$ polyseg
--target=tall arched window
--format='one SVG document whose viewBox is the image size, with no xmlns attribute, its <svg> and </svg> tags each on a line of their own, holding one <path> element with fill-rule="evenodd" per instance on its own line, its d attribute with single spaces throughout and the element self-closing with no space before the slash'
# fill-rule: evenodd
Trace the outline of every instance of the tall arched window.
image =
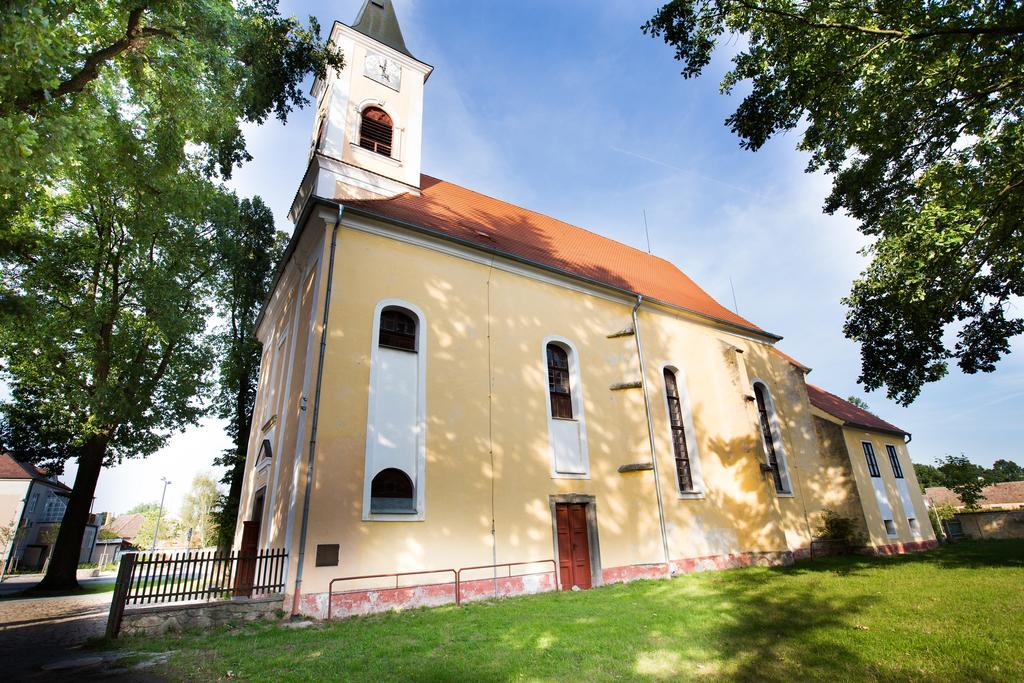
<svg viewBox="0 0 1024 683">
<path fill-rule="evenodd" d="M 675 373 L 667 366 L 664 370 L 664 377 L 675 460 L 677 482 L 680 492 L 694 492 L 693 477 L 691 469 L 690 457 L 687 446 L 682 407 Z"/>
<path fill-rule="evenodd" d="M 390 157 L 392 150 L 393 124 L 391 117 L 381 109 L 376 107 L 368 107 L 362 111 L 360 130 L 360 146 L 371 151 Z"/>
<path fill-rule="evenodd" d="M 757 382 L 753 385 L 762 436 L 768 465 L 771 469 L 775 487 L 777 493 L 790 493 L 788 473 L 780 437 L 776 432 L 774 408 L 766 388 L 762 383 Z"/>
<path fill-rule="evenodd" d="M 548 343 L 547 348 L 547 366 L 551 413 L 551 417 L 563 419 L 573 419 L 573 413 L 570 383 L 570 370 L 568 353 L 565 349 L 554 343 Z"/>
<path fill-rule="evenodd" d="M 370 360 L 363 498 L 363 520 L 398 521 L 419 520 L 424 519 L 426 462 L 425 452 L 426 348 L 426 324 L 422 312 L 412 304 L 394 299 L 379 301 L 374 312 Z"/>
<path fill-rule="evenodd" d="M 585 414 L 579 356 L 574 346 L 569 340 L 559 337 L 548 337 L 543 340 L 540 350 L 547 376 L 547 416 L 552 476 L 556 478 L 589 478 L 589 465 L 586 433 Z"/>
</svg>

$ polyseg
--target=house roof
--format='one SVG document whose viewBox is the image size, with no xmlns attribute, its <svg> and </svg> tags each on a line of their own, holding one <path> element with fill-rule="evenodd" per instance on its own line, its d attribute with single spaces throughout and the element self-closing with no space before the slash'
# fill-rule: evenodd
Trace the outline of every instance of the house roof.
<svg viewBox="0 0 1024 683">
<path fill-rule="evenodd" d="M 102 528 L 107 530 L 121 538 L 131 541 L 138 535 L 145 520 L 145 516 L 140 513 L 133 513 L 131 514 L 121 515 Z"/>
<path fill-rule="evenodd" d="M 344 205 L 370 215 L 412 225 L 443 236 L 460 240 L 615 288 L 635 293 L 771 337 L 776 337 L 718 303 L 689 277 L 668 261 L 567 223 L 427 175 L 421 175 L 421 194 L 404 193 L 392 198 L 367 200 L 345 200 Z"/>
<path fill-rule="evenodd" d="M 982 488 L 983 500 L 978 502 L 983 505 L 1024 505 L 1024 481 L 1014 481 L 992 484 Z M 925 489 L 925 497 L 937 505 L 948 504 L 958 508 L 964 505 L 954 492 L 946 487 L 930 487 Z"/>
<path fill-rule="evenodd" d="M 55 479 L 51 479 L 47 471 L 29 463 L 22 463 L 9 454 L 0 452 L 0 479 L 30 479 L 41 481 L 60 489 L 71 491 L 70 487 Z"/>
<path fill-rule="evenodd" d="M 410 57 L 415 59 L 406 46 L 393 5 L 391 0 L 365 0 L 363 5 L 352 28 L 361 33 Z"/>
<path fill-rule="evenodd" d="M 884 431 L 904 435 L 910 433 L 880 418 L 821 388 L 811 384 L 807 384 L 808 396 L 812 405 L 829 414 L 843 421 L 844 424 L 871 430 Z"/>
</svg>

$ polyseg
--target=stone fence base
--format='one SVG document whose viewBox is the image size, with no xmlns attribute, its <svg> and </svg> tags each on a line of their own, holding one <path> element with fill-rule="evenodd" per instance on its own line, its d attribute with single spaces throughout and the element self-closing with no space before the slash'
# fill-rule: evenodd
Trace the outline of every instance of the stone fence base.
<svg viewBox="0 0 1024 683">
<path fill-rule="evenodd" d="M 168 632 L 199 628 L 204 629 L 232 624 L 279 618 L 285 601 L 280 594 L 256 598 L 238 598 L 226 601 L 145 606 L 126 608 L 122 618 L 120 633 L 124 635 L 138 635 L 159 636 Z"/>
</svg>

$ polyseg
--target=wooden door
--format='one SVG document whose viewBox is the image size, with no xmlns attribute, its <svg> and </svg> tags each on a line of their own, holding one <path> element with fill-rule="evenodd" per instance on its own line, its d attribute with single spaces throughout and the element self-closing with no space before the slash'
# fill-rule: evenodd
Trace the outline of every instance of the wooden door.
<svg viewBox="0 0 1024 683">
<path fill-rule="evenodd" d="M 592 584 L 591 577 L 586 504 L 557 504 L 556 509 L 556 523 L 560 577 L 563 590 L 570 590 L 574 585 L 582 589 L 590 588 Z"/>
</svg>

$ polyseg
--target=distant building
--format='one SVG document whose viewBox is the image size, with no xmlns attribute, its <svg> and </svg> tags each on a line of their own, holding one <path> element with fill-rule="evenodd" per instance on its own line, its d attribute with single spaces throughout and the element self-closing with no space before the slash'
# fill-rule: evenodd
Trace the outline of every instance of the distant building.
<svg viewBox="0 0 1024 683">
<path fill-rule="evenodd" d="M 0 453 L 0 527 L 11 529 L 12 536 L 3 549 L 3 560 L 8 571 L 15 569 L 41 569 L 49 556 L 55 539 L 56 529 L 62 521 L 71 489 L 44 470 L 29 464 L 19 462 L 7 453 Z M 92 544 L 95 539 L 96 527 L 86 528 L 82 546 L 91 552 Z"/>
<path fill-rule="evenodd" d="M 981 509 L 1001 508 L 1024 508 L 1024 481 L 1014 481 L 993 484 L 982 488 L 983 498 L 977 502 Z M 958 509 L 962 509 L 966 506 L 953 491 L 946 487 L 930 487 L 925 490 L 925 497 L 934 505 L 950 505 Z"/>
</svg>

